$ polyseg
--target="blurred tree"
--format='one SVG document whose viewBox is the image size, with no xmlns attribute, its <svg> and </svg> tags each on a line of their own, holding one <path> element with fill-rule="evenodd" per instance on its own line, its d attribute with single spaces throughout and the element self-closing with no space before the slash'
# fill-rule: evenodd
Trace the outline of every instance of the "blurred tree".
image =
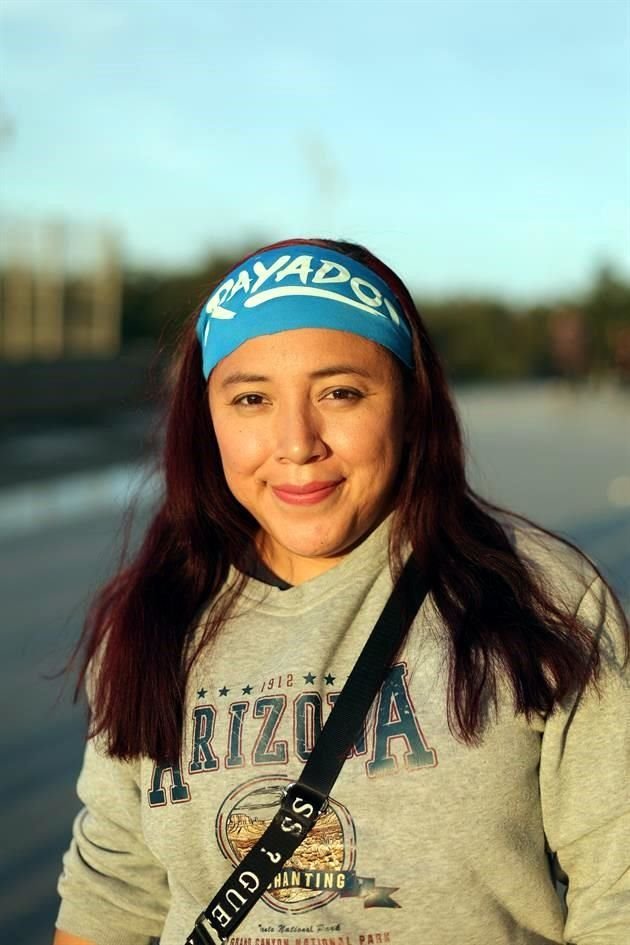
<svg viewBox="0 0 630 945">
<path fill-rule="evenodd" d="M 521 373 L 522 377 L 547 378 L 553 375 L 554 369 L 548 337 L 551 315 L 550 306 L 539 304 L 525 310 L 516 317 L 514 325 L 515 337 L 515 349 L 519 353 Z"/>
<path fill-rule="evenodd" d="M 630 283 L 625 281 L 609 266 L 602 266 L 598 272 L 591 290 L 587 293 L 582 306 L 591 341 L 590 354 L 590 373 L 598 375 L 609 374 L 617 359 L 616 347 L 620 343 L 623 348 L 625 331 L 630 328 Z"/>
<path fill-rule="evenodd" d="M 519 350 L 518 337 L 520 333 L 516 320 L 506 304 L 491 299 L 459 297 L 439 303 L 420 304 L 420 310 L 424 315 L 431 335 L 445 363 L 450 380 L 462 382 L 491 378 L 499 380 L 506 380 L 524 376 L 524 353 Z"/>
<path fill-rule="evenodd" d="M 125 277 L 123 292 L 123 337 L 128 341 L 159 338 L 163 344 L 170 346 L 183 323 L 208 295 L 212 288 L 234 261 L 245 253 L 237 253 L 233 259 L 224 256 L 210 257 L 196 270 L 157 273 L 153 270 L 137 270 L 128 272 Z"/>
</svg>

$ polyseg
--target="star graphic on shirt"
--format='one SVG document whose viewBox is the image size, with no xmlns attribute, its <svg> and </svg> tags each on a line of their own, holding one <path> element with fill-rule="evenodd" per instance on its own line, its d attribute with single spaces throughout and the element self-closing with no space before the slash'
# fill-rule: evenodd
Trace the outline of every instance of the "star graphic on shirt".
<svg viewBox="0 0 630 945">
<path fill-rule="evenodd" d="M 224 685 L 219 691 L 219 695 L 222 696 L 227 696 L 230 690 L 226 687 Z"/>
<path fill-rule="evenodd" d="M 309 673 L 303 677 L 306 683 L 308 684 L 312 684 L 315 682 L 316 676 L 311 673 Z"/>
<path fill-rule="evenodd" d="M 250 685 L 246 685 L 248 686 L 243 687 L 242 692 L 245 696 L 245 694 L 250 694 L 252 691 L 252 686 Z"/>
<path fill-rule="evenodd" d="M 204 698 L 206 697 L 207 691 L 204 687 L 197 691 L 198 698 Z"/>
<path fill-rule="evenodd" d="M 329 674 L 325 676 L 325 680 L 326 684 L 331 685 L 333 685 L 335 681 L 335 677 L 331 674 Z"/>
</svg>

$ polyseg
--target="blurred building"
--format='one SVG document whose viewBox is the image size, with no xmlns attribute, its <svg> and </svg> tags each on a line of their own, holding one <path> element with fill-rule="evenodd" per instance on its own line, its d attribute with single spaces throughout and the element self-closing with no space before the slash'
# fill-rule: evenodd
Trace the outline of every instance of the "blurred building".
<svg viewBox="0 0 630 945">
<path fill-rule="evenodd" d="M 576 379 L 584 376 L 587 371 L 589 359 L 587 327 L 583 313 L 575 309 L 561 308 L 554 312 L 550 320 L 549 327 L 550 350 L 552 362 L 559 373 L 563 376 Z"/>
<path fill-rule="evenodd" d="M 103 227 L 78 226 L 60 222 L 31 222 L 14 220 L 0 220 L 0 361 L 47 361 L 87 356 L 110 357 L 119 353 L 121 342 L 121 303 L 122 295 L 121 254 L 118 240 L 111 231 Z"/>
<path fill-rule="evenodd" d="M 620 325 L 610 325 L 608 331 L 608 339 L 612 351 L 614 367 L 615 367 L 621 380 L 625 383 L 630 384 L 630 326 Z"/>
</svg>

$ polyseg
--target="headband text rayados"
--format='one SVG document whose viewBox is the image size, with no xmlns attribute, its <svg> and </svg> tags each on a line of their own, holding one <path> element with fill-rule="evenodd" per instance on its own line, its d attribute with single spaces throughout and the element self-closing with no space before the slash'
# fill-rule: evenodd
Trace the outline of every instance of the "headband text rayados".
<svg viewBox="0 0 630 945">
<path fill-rule="evenodd" d="M 203 372 L 206 380 L 216 364 L 250 338 L 300 328 L 324 328 L 345 331 L 363 336 L 386 347 L 410 368 L 413 364 L 411 336 L 405 317 L 389 286 L 377 273 L 350 257 L 315 244 L 299 243 L 262 251 L 251 256 L 229 273 L 204 304 L 197 322 L 197 336 L 202 348 Z"/>
</svg>

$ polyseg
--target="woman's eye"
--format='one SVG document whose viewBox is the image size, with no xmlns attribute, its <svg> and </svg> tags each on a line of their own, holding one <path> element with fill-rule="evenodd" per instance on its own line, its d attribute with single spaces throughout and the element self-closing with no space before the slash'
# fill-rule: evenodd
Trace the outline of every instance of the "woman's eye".
<svg viewBox="0 0 630 945">
<path fill-rule="evenodd" d="M 350 400 L 362 398 L 362 393 L 354 389 L 344 388 L 336 388 L 328 393 L 326 396 L 336 400 Z"/>
<path fill-rule="evenodd" d="M 260 405 L 263 401 L 262 395 L 258 394 L 245 394 L 236 398 L 233 402 L 235 405 L 250 406 L 255 406 Z"/>
</svg>

